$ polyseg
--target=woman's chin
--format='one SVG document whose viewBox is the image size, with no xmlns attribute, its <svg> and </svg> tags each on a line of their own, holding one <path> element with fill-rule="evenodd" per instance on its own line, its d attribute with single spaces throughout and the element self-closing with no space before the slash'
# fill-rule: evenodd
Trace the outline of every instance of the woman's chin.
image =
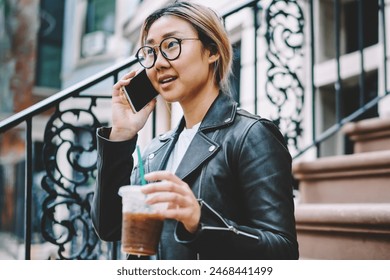
<svg viewBox="0 0 390 280">
<path fill-rule="evenodd" d="M 178 101 L 178 99 L 175 95 L 174 97 L 173 95 L 166 92 L 162 92 L 161 94 L 160 92 L 161 97 L 166 101 L 164 102 L 173 103 Z"/>
</svg>

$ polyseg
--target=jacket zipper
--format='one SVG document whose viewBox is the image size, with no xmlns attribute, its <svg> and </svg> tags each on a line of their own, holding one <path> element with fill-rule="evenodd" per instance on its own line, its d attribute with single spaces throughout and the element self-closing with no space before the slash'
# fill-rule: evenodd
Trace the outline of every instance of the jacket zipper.
<svg viewBox="0 0 390 280">
<path fill-rule="evenodd" d="M 224 220 L 222 216 L 207 204 L 204 200 L 200 200 L 201 207 L 203 205 L 204 205 L 218 217 L 226 226 L 226 228 L 222 227 L 208 226 L 201 226 L 201 229 L 210 230 L 230 231 L 238 235 L 243 235 L 257 240 L 259 239 L 258 236 L 242 231 L 229 224 Z"/>
<path fill-rule="evenodd" d="M 202 229 L 211 230 L 231 231 L 237 234 L 243 235 L 251 238 L 254 239 L 258 240 L 258 237 L 252 234 L 239 230 L 232 226 L 227 223 L 226 222 L 220 214 L 218 213 L 211 207 L 202 199 L 201 198 L 202 183 L 204 171 L 206 167 L 206 166 L 207 165 L 203 166 L 202 171 L 200 176 L 198 194 L 198 200 L 201 206 L 201 208 L 203 204 L 215 214 L 226 226 L 226 228 L 221 227 L 205 226 L 201 226 Z M 220 130 L 216 130 L 213 134 L 211 138 L 211 140 L 215 141 L 215 139 L 219 131 Z M 200 257 L 199 254 L 198 257 Z"/>
</svg>

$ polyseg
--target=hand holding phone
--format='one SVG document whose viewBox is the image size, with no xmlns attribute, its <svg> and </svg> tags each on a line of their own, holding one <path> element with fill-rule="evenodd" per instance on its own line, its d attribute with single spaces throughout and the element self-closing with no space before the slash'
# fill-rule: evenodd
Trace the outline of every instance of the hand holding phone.
<svg viewBox="0 0 390 280">
<path fill-rule="evenodd" d="M 155 89 L 147 76 L 145 68 L 143 69 L 133 77 L 128 85 L 123 87 L 123 90 L 134 112 L 138 112 L 150 102 L 154 98 L 159 94 Z"/>
</svg>

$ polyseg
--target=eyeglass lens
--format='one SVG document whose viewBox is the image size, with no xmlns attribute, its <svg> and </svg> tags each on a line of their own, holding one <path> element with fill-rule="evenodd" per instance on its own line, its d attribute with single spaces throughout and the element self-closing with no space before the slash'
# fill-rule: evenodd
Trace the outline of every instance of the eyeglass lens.
<svg viewBox="0 0 390 280">
<path fill-rule="evenodd" d="M 180 54 L 181 50 L 181 43 L 179 39 L 170 37 L 163 40 L 158 47 L 161 53 L 166 59 L 170 60 L 174 60 L 178 58 Z M 142 46 L 138 51 L 136 55 L 139 62 L 143 67 L 148 68 L 152 68 L 157 58 L 157 54 L 155 48 L 150 46 Z"/>
</svg>

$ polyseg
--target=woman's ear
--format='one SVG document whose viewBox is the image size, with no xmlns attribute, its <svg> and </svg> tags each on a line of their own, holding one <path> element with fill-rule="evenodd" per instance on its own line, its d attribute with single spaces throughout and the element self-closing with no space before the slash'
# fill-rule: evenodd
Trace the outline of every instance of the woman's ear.
<svg viewBox="0 0 390 280">
<path fill-rule="evenodd" d="M 219 53 L 216 45 L 215 44 L 211 44 L 208 49 L 209 49 L 209 56 L 208 60 L 210 64 L 215 62 L 220 58 L 220 54 Z"/>
</svg>

